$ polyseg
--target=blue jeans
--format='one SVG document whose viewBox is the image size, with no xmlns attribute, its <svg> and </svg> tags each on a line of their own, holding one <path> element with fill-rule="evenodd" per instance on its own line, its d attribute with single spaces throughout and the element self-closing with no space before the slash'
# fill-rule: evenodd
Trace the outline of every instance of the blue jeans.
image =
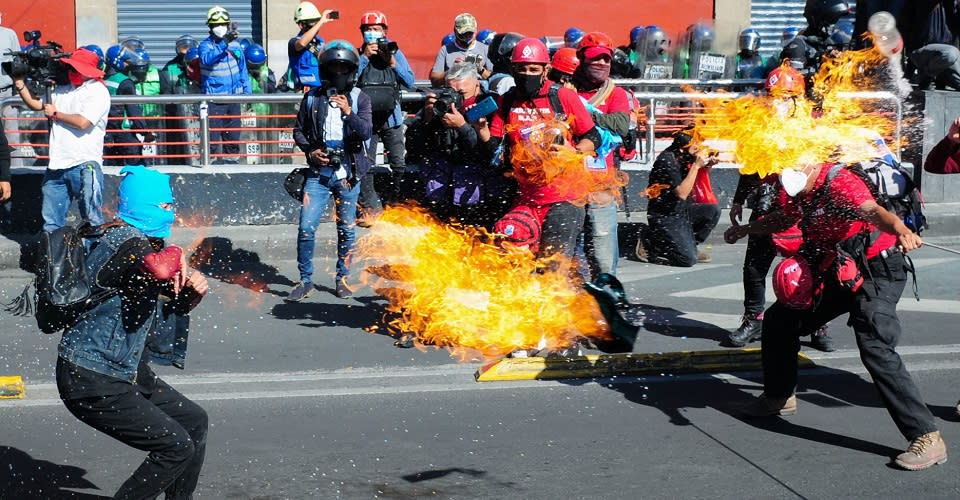
<svg viewBox="0 0 960 500">
<path fill-rule="evenodd" d="M 337 244 L 337 280 L 349 276 L 349 260 L 355 242 L 356 208 L 360 190 L 359 182 L 351 187 L 346 182 L 326 177 L 319 177 L 313 173 L 309 173 L 304 188 L 306 197 L 300 213 L 297 250 L 298 268 L 302 282 L 312 282 L 315 235 L 322 216 L 332 194 L 336 206 Z"/>
<path fill-rule="evenodd" d="M 64 226 L 72 200 L 77 199 L 81 218 L 95 225 L 103 224 L 104 220 L 101 209 L 102 205 L 102 189 L 104 181 L 100 164 L 96 162 L 87 162 L 65 169 L 46 169 L 42 183 L 42 216 L 44 220 L 43 231 L 49 232 Z"/>
<path fill-rule="evenodd" d="M 617 265 L 619 256 L 617 208 L 616 202 L 602 204 L 588 203 L 586 210 L 586 219 L 584 227 L 584 247 L 591 274 L 594 278 L 600 273 L 608 273 L 616 276 Z"/>
</svg>

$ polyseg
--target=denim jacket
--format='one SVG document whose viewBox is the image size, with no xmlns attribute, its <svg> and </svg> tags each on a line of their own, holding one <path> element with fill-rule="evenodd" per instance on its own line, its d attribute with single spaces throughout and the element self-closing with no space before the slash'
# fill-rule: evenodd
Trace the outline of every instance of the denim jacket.
<svg viewBox="0 0 960 500">
<path fill-rule="evenodd" d="M 175 305 L 177 301 L 162 300 L 159 286 L 154 284 L 146 288 L 121 286 L 118 292 L 96 305 L 81 316 L 77 323 L 65 330 L 58 348 L 59 356 L 72 364 L 135 384 L 138 365 L 145 349 L 149 349 L 150 361 L 165 365 L 172 365 L 182 369 L 185 361 L 189 321 L 186 309 Z M 122 244 L 132 238 L 146 238 L 144 234 L 132 226 L 124 225 L 109 230 L 94 243 L 86 259 L 88 276 L 96 276 L 118 251 Z"/>
</svg>

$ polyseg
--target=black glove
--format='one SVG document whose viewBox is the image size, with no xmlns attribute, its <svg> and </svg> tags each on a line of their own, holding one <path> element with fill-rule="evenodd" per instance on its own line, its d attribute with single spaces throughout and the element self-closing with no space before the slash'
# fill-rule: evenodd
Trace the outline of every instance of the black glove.
<svg viewBox="0 0 960 500">
<path fill-rule="evenodd" d="M 224 38 L 228 43 L 237 40 L 239 37 L 239 32 L 236 30 L 232 30 L 227 32 L 224 36 Z"/>
</svg>

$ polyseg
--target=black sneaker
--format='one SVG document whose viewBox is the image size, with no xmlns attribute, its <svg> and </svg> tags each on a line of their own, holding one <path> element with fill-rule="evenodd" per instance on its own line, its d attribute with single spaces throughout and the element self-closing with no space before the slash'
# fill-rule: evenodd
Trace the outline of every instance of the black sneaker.
<svg viewBox="0 0 960 500">
<path fill-rule="evenodd" d="M 743 347 L 752 342 L 761 339 L 762 329 L 762 313 L 760 314 L 748 314 L 743 316 L 743 320 L 741 326 L 736 330 L 728 335 L 727 341 L 727 345 L 733 347 Z"/>
<path fill-rule="evenodd" d="M 828 333 L 826 326 L 821 328 L 811 336 L 811 347 L 812 347 L 823 352 L 832 352 L 836 350 L 832 339 Z"/>
<path fill-rule="evenodd" d="M 336 285 L 335 293 L 337 297 L 342 298 L 347 298 L 352 296 L 353 294 L 352 290 L 346 285 L 346 280 L 342 278 L 337 280 Z"/>
<path fill-rule="evenodd" d="M 283 299 L 287 302 L 299 302 L 308 297 L 312 293 L 313 285 L 310 281 L 304 282 L 302 281 L 297 283 L 288 295 L 288 296 Z"/>
</svg>

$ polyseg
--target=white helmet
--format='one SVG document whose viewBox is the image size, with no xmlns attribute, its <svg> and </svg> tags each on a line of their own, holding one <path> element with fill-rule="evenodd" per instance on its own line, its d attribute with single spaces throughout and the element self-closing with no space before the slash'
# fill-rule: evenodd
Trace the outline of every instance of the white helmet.
<svg viewBox="0 0 960 500">
<path fill-rule="evenodd" d="M 308 1 L 303 1 L 297 7 L 294 16 L 294 21 L 298 23 L 309 20 L 317 19 L 321 19 L 321 13 L 313 3 Z"/>
</svg>

